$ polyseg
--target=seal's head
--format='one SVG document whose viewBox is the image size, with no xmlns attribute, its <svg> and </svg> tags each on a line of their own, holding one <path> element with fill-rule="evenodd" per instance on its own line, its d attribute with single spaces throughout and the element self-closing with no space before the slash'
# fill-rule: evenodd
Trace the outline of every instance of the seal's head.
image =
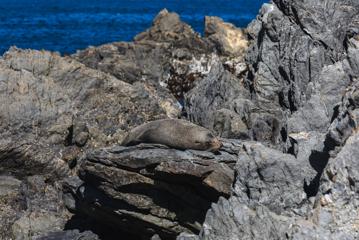
<svg viewBox="0 0 359 240">
<path fill-rule="evenodd" d="M 210 132 L 206 129 L 205 129 L 195 136 L 194 137 L 194 141 L 197 149 L 200 150 L 205 150 L 213 152 L 217 152 L 223 145 L 220 140 L 216 137 Z"/>
</svg>

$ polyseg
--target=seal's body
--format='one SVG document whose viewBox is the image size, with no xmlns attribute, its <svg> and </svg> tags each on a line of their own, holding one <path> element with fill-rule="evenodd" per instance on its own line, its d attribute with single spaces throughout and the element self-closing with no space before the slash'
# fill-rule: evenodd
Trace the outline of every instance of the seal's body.
<svg viewBox="0 0 359 240">
<path fill-rule="evenodd" d="M 222 144 L 210 131 L 204 128 L 187 121 L 178 119 L 164 119 L 154 121 L 138 126 L 130 131 L 122 143 L 125 146 L 130 146 L 142 143 L 154 143 L 166 145 L 170 147 L 183 150 L 188 149 L 212 151 L 218 151 Z"/>
</svg>

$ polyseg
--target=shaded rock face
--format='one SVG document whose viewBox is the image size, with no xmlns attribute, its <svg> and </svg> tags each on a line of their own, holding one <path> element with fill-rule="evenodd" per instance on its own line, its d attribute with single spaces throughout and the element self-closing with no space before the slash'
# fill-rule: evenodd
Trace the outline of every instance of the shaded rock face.
<svg viewBox="0 0 359 240">
<path fill-rule="evenodd" d="M 213 130 L 219 135 L 226 138 L 234 138 L 246 140 L 255 140 L 286 150 L 290 144 L 287 135 L 285 119 L 285 112 L 271 104 L 260 102 L 251 91 L 250 87 L 245 83 L 246 66 L 237 74 L 227 68 L 227 62 L 223 63 L 219 61 L 212 65 L 211 71 L 204 79 L 200 80 L 192 90 L 185 94 L 185 103 L 184 108 L 189 120 Z"/>
<path fill-rule="evenodd" d="M 67 220 L 70 216 L 62 200 L 61 184 L 57 183 L 49 184 L 48 179 L 43 176 L 35 175 L 37 176 L 30 176 L 24 179 L 20 180 L 12 176 L 4 176 L 0 177 L 0 204 L 1 208 L 0 215 L 0 231 L 0 239 L 32 239 L 37 236 L 47 233 L 49 231 L 61 231 Z"/>
</svg>

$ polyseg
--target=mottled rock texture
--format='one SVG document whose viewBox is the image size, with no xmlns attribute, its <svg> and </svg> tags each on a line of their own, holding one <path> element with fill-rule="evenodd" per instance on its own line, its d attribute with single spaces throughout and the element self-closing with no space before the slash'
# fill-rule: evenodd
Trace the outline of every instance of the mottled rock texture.
<svg viewBox="0 0 359 240">
<path fill-rule="evenodd" d="M 221 198 L 208 212 L 199 237 L 184 232 L 178 239 L 353 239 L 359 238 L 357 215 L 358 217 L 357 165 L 358 153 L 354 145 L 358 146 L 358 105 L 356 101 L 358 89 L 358 62 L 359 3 L 355 1 L 334 1 L 330 0 L 316 1 L 305 0 L 295 1 L 284 1 L 276 0 L 271 4 L 264 4 L 256 20 L 251 23 L 247 29 L 251 43 L 245 59 L 250 69 L 244 79 L 244 87 L 250 94 L 251 102 L 256 108 L 246 108 L 246 115 L 239 111 L 239 115 L 251 117 L 255 109 L 263 113 L 256 116 L 260 119 L 265 115 L 279 123 L 280 129 L 273 136 L 276 141 L 266 147 L 259 143 L 244 143 L 235 170 L 236 179 L 230 199 Z M 266 144 L 264 136 L 265 125 L 269 123 L 267 118 L 261 125 L 245 122 L 257 137 L 256 126 L 261 126 L 260 134 L 262 143 Z M 224 104 L 222 98 L 215 103 L 206 104 L 217 111 L 218 103 L 230 110 L 236 110 L 235 99 Z M 190 101 L 203 108 L 205 102 L 198 101 L 194 94 L 189 96 Z M 199 122 L 206 122 L 209 118 L 203 116 Z M 191 108 L 196 118 L 200 113 Z M 240 99 L 249 99 L 242 95 Z"/>
<path fill-rule="evenodd" d="M 135 37 L 132 43 L 117 42 L 81 50 L 72 56 L 63 57 L 55 53 L 11 48 L 0 60 L 0 239 L 177 239 L 183 240 L 206 239 L 358 239 L 358 160 L 359 82 L 359 3 L 355 0 L 275 0 L 271 3 L 263 5 L 256 19 L 244 31 L 215 17 L 206 17 L 204 38 L 195 32 L 175 14 L 163 9 L 154 20 L 152 27 Z M 129 147 L 118 146 L 128 131 L 143 123 L 162 118 L 183 118 L 211 130 L 222 139 L 223 147 L 217 152 L 172 149 L 166 146 L 153 144 L 141 144 Z"/>
<path fill-rule="evenodd" d="M 119 229 L 118 225 L 102 223 L 102 218 L 89 218 L 88 210 L 78 207 L 77 202 L 67 190 L 79 188 L 79 180 L 75 180 L 79 170 L 86 172 L 83 168 L 90 162 L 87 157 L 96 149 L 119 145 L 129 130 L 143 123 L 158 119 L 181 117 L 183 94 L 194 87 L 194 82 L 206 75 L 212 63 L 212 58 L 218 62 L 220 45 L 215 45 L 192 30 L 190 26 L 182 22 L 177 14 L 162 10 L 149 30 L 137 36 L 133 43 L 115 43 L 84 50 L 71 57 L 65 57 L 46 51 L 24 50 L 13 47 L 0 58 L 0 135 L 0 172 L 1 176 L 0 191 L 0 219 L 1 239 L 19 239 L 48 238 L 63 239 L 87 237 L 92 239 L 95 235 L 84 235 L 70 229 L 91 230 L 104 239 L 111 238 L 111 232 L 121 234 L 126 231 L 125 238 L 136 239 L 140 235 L 150 237 L 157 233 L 152 226 L 173 238 L 182 231 L 190 229 L 194 232 L 198 232 L 210 203 L 216 201 L 219 196 L 229 196 L 233 177 L 233 167 L 236 161 L 238 142 L 229 141 L 223 156 L 215 156 L 209 153 L 193 153 L 194 159 L 204 164 L 186 175 L 190 179 L 195 179 L 196 190 L 186 190 L 186 186 L 181 186 L 182 177 L 165 181 L 169 188 L 182 188 L 183 192 L 192 191 L 193 199 L 199 199 L 206 204 L 194 212 L 188 211 L 181 212 L 183 203 L 174 204 L 175 214 L 171 204 L 148 207 L 154 211 L 163 211 L 157 217 L 164 223 L 152 223 L 146 217 L 146 212 L 139 211 L 140 216 L 136 218 L 119 216 L 120 221 L 130 220 Z M 192 161 L 190 152 L 182 156 L 180 151 L 165 149 L 157 147 L 160 162 L 165 165 L 167 154 L 174 152 L 179 155 L 176 159 L 185 163 L 168 165 L 163 173 L 177 176 L 191 170 L 191 165 L 185 162 Z M 159 196 L 149 195 L 145 201 L 152 201 L 151 196 L 164 202 L 175 198 L 169 191 Z M 153 183 L 146 191 L 157 191 L 157 179 L 152 179 Z M 121 178 L 133 181 L 131 174 L 122 170 L 124 174 Z M 132 219 L 145 224 L 136 226 Z M 203 191 L 205 196 L 197 196 L 197 191 Z M 132 157 L 142 151 L 134 149 Z M 145 226 L 149 221 L 151 226 L 148 231 Z M 176 214 L 181 215 L 181 221 L 177 221 Z M 231 26 L 231 31 L 240 31 Z M 151 156 L 145 155 L 144 162 Z M 140 203 L 133 202 L 133 207 Z M 88 201 L 87 197 L 80 201 Z M 97 191 L 96 186 L 90 186 Z"/>
<path fill-rule="evenodd" d="M 119 147 L 95 151 L 87 154 L 80 172 L 80 178 L 84 183 L 74 187 L 69 184 L 69 192 L 77 209 L 101 221 L 105 221 L 128 231 L 136 233 L 148 238 L 157 233 L 165 239 L 174 239 L 181 231 L 199 232 L 204 217 L 212 202 L 216 202 L 220 196 L 229 196 L 231 191 L 231 185 L 234 179 L 233 165 L 238 156 L 224 151 L 216 155 L 212 153 L 192 150 L 183 151 L 172 149 L 159 145 L 144 144 L 132 147 Z"/>
</svg>

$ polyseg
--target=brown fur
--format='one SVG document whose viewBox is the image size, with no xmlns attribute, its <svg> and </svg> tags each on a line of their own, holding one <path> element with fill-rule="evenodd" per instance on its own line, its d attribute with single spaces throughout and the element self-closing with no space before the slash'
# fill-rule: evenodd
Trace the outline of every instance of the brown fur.
<svg viewBox="0 0 359 240">
<path fill-rule="evenodd" d="M 188 149 L 212 151 L 218 151 L 222 145 L 220 141 L 208 130 L 204 128 L 184 120 L 174 119 L 165 119 L 154 121 L 141 125 L 131 130 L 122 143 L 122 145 L 127 146 L 135 145 L 141 143 L 154 143 L 166 145 L 173 148 L 185 150 Z"/>
</svg>

